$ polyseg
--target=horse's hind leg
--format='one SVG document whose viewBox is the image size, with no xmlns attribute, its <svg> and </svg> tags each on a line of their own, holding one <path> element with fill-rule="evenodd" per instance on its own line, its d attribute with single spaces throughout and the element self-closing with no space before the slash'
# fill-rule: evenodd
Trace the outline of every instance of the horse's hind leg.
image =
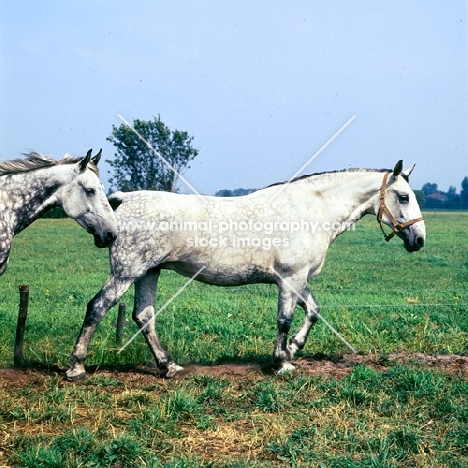
<svg viewBox="0 0 468 468">
<path fill-rule="evenodd" d="M 83 323 L 82 328 L 70 357 L 72 367 L 65 373 L 70 380 L 77 380 L 83 378 L 86 373 L 84 365 L 88 350 L 89 343 L 96 328 L 99 323 L 111 307 L 115 305 L 132 283 L 134 281 L 130 279 L 123 280 L 110 276 L 100 291 L 87 305 L 87 312 Z"/>
<path fill-rule="evenodd" d="M 305 319 L 295 335 L 290 338 L 288 348 L 292 359 L 297 351 L 303 348 L 305 344 L 312 325 L 318 320 L 319 312 L 319 307 L 308 287 L 306 286 L 303 290 L 301 296 L 298 301 L 298 305 L 302 307 L 305 311 Z"/>
<path fill-rule="evenodd" d="M 154 321 L 155 317 L 154 312 L 154 306 L 156 298 L 156 288 L 159 275 L 159 271 L 151 271 L 135 282 L 135 295 L 133 315 L 133 319 L 141 330 L 152 353 L 159 369 L 167 378 L 171 378 L 178 372 L 183 370 L 183 368 L 175 364 L 169 353 L 163 348 L 155 331 L 155 326 Z"/>
</svg>

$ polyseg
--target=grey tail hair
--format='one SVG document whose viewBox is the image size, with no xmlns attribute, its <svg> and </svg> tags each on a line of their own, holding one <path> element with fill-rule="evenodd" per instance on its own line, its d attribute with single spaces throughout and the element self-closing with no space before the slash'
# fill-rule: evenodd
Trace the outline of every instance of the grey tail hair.
<svg viewBox="0 0 468 468">
<path fill-rule="evenodd" d="M 123 201 L 125 196 L 124 192 L 118 191 L 107 197 L 110 204 L 114 211 L 120 206 Z"/>
</svg>

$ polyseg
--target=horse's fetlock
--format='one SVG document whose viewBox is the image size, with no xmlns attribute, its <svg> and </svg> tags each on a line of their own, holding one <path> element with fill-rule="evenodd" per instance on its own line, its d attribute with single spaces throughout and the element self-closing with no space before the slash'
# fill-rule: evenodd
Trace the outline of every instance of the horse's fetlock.
<svg viewBox="0 0 468 468">
<path fill-rule="evenodd" d="M 315 324 L 319 319 L 319 315 L 318 311 L 311 314 L 310 318 L 310 322 L 313 324 Z"/>
<path fill-rule="evenodd" d="M 74 352 L 69 356 L 68 360 L 72 366 L 80 363 L 84 361 L 80 359 L 79 359 L 76 353 Z"/>
<path fill-rule="evenodd" d="M 85 360 L 87 356 L 87 349 L 85 346 L 81 345 L 75 345 L 75 347 L 69 357 L 69 362 L 72 364 L 82 364 Z"/>
<path fill-rule="evenodd" d="M 292 358 L 290 351 L 287 348 L 286 350 L 276 351 L 275 352 L 273 356 L 273 360 L 275 364 L 281 364 L 285 362 L 290 361 Z"/>
<path fill-rule="evenodd" d="M 304 344 L 302 344 L 302 345 L 295 340 L 293 339 L 291 339 L 289 344 L 287 345 L 287 349 L 289 353 L 290 359 L 291 360 L 293 359 L 297 351 L 301 350 L 304 346 Z"/>
<path fill-rule="evenodd" d="M 295 337 L 292 337 L 289 341 L 289 343 L 290 347 L 294 347 L 298 349 L 296 350 L 302 350 L 305 344 L 306 343 L 302 341 L 298 341 Z"/>
<path fill-rule="evenodd" d="M 155 360 L 156 360 L 156 365 L 161 372 L 164 372 L 169 368 L 171 364 L 174 364 L 172 360 L 169 355 L 167 358 L 162 358 L 158 356 Z"/>
</svg>

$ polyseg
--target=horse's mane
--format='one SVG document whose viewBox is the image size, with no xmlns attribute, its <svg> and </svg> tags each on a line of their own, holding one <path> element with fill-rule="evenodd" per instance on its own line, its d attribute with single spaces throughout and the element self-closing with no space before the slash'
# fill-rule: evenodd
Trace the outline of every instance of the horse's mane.
<svg viewBox="0 0 468 468">
<path fill-rule="evenodd" d="M 355 168 L 350 168 L 346 169 L 338 170 L 310 174 L 301 176 L 295 178 L 290 181 L 279 182 L 269 185 L 265 188 L 281 185 L 288 183 L 292 183 L 301 180 L 314 177 L 324 176 L 332 174 L 340 173 L 353 172 L 392 172 L 392 169 L 377 169 Z"/>
<path fill-rule="evenodd" d="M 37 152 L 31 152 L 29 153 L 24 153 L 25 159 L 18 159 L 0 162 L 0 175 L 7 175 L 16 174 L 67 164 L 75 164 L 84 158 L 76 156 L 67 153 L 62 159 L 56 160 L 51 157 L 43 155 Z M 88 164 L 88 168 L 97 175 L 99 175 L 99 171 L 96 165 L 91 160 Z"/>
</svg>

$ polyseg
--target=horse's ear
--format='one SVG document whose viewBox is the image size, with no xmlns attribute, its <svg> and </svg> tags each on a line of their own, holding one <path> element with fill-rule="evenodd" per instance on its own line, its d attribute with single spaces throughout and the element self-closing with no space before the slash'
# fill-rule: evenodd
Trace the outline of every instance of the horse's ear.
<svg viewBox="0 0 468 468">
<path fill-rule="evenodd" d="M 399 160 L 396 164 L 394 169 L 393 172 L 393 177 L 397 177 L 402 172 L 403 166 L 403 160 Z"/>
<path fill-rule="evenodd" d="M 100 150 L 91 160 L 94 164 L 95 165 L 97 166 L 101 158 L 102 154 L 102 147 Z"/>
<path fill-rule="evenodd" d="M 407 170 L 403 172 L 402 171 L 402 175 L 406 177 L 408 179 L 414 168 L 416 164 L 413 164 L 413 166 Z"/>
<path fill-rule="evenodd" d="M 87 153 L 87 154 L 79 163 L 79 167 L 81 172 L 85 171 L 90 160 L 91 159 L 92 149 L 90 149 Z"/>
</svg>

